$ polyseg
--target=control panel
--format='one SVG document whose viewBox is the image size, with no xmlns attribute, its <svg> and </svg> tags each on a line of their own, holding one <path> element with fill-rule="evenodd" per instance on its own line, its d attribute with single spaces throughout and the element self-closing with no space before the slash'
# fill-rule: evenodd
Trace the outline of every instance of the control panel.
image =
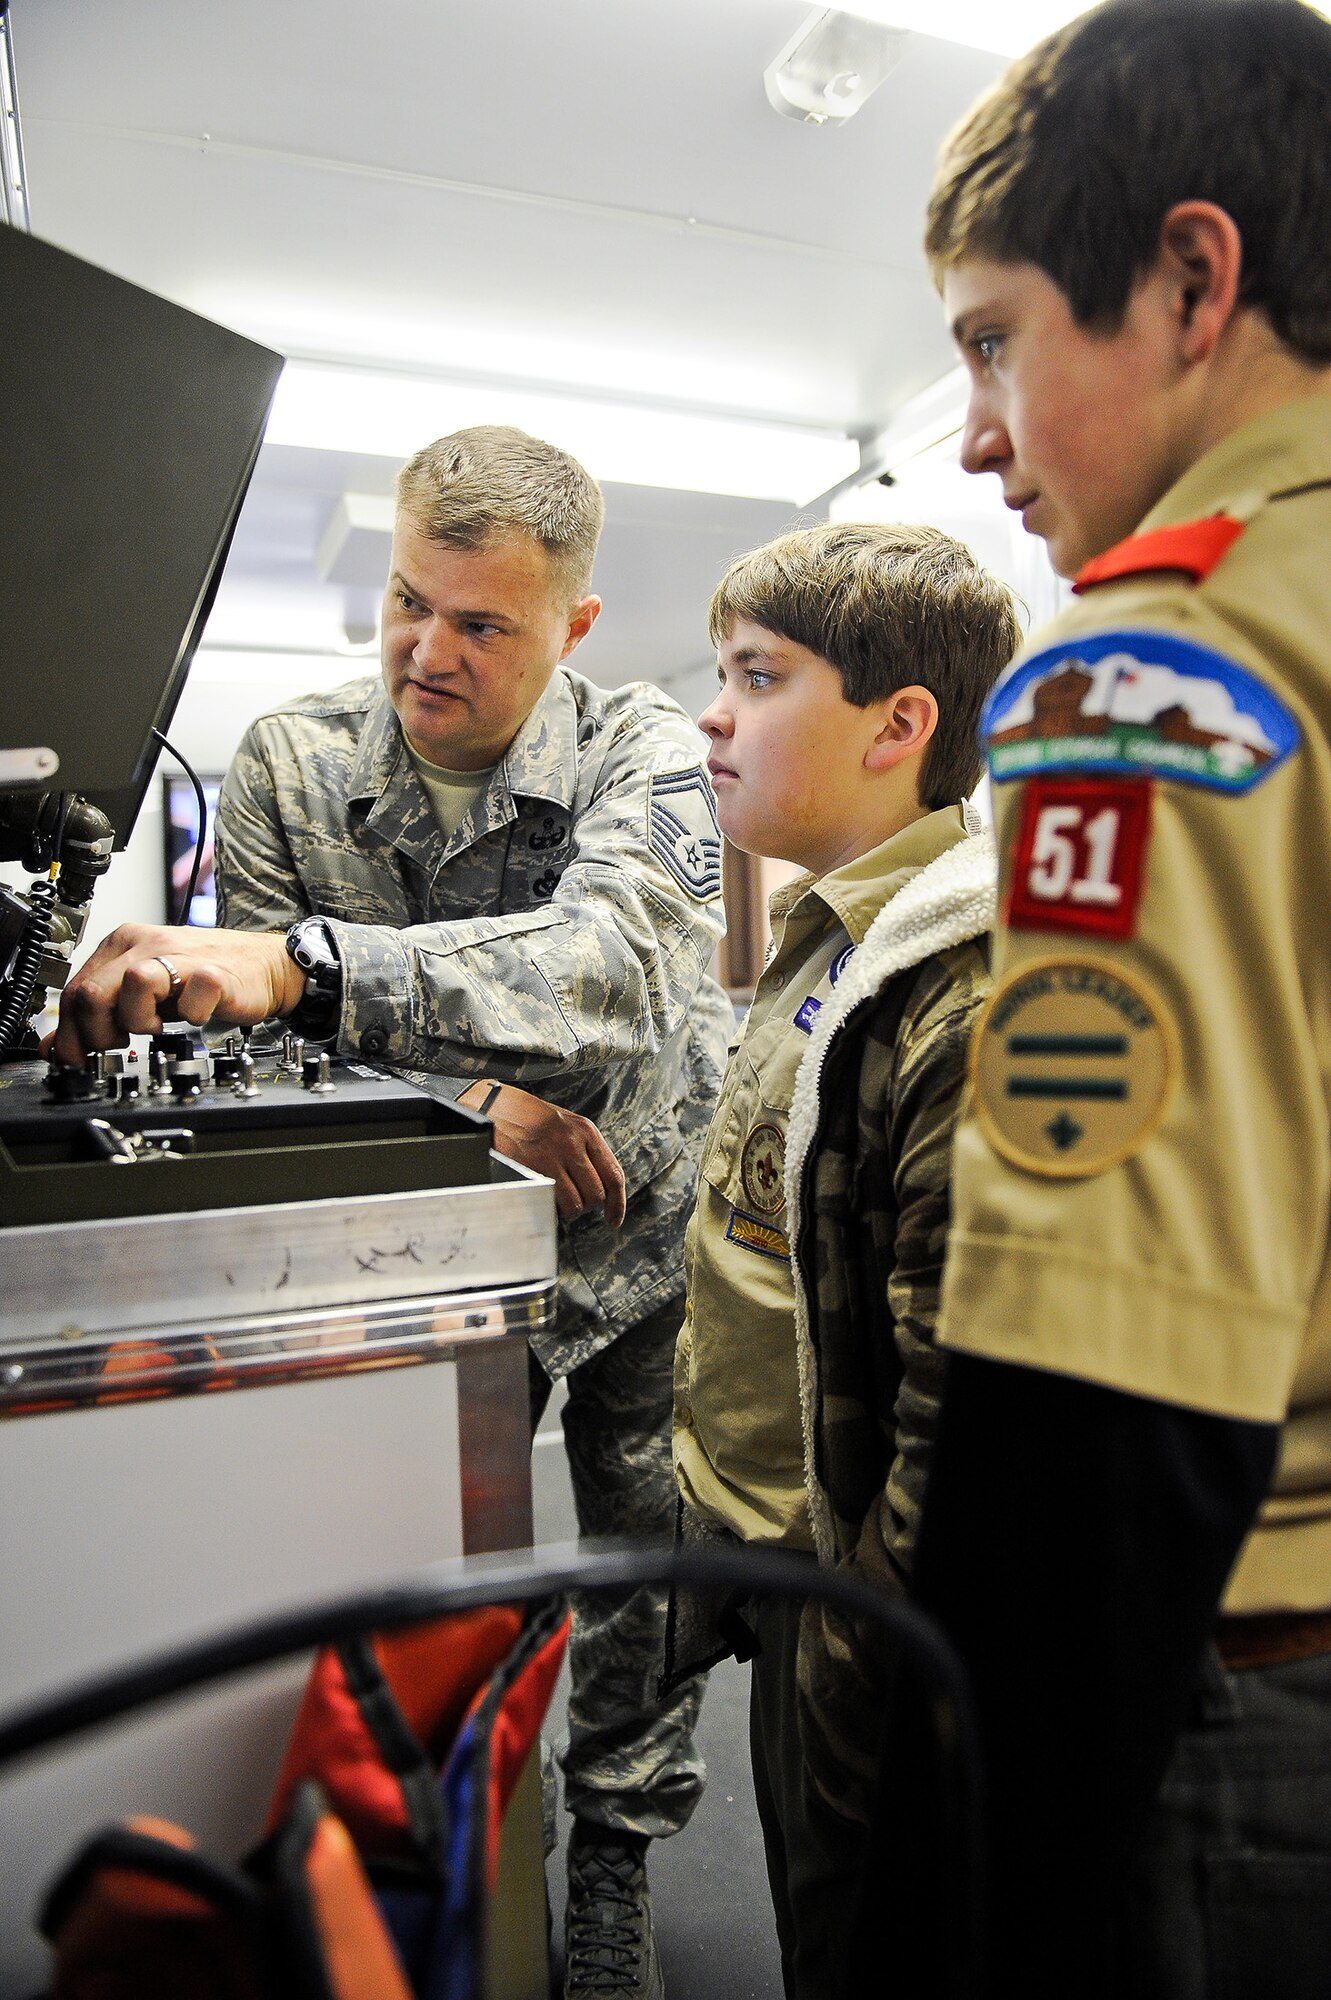
<svg viewBox="0 0 1331 2000">
<path fill-rule="evenodd" d="M 181 1026 L 154 1035 L 143 1053 L 134 1048 L 94 1054 L 80 1067 L 23 1062 L 0 1066 L 0 1227 L 403 1190 L 480 1183 L 490 1179 L 491 1125 L 485 1120 L 369 1064 L 344 1059 L 288 1033 L 281 1038 L 233 1033 L 211 1045 L 199 1031 Z"/>
</svg>

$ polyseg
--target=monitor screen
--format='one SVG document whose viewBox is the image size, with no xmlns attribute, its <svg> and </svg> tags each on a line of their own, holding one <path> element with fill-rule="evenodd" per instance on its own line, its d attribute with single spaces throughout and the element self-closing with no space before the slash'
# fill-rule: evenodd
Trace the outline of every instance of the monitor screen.
<svg viewBox="0 0 1331 2000">
<path fill-rule="evenodd" d="M 81 793 L 108 814 L 123 848 L 157 762 L 154 728 L 166 732 L 217 586 L 260 443 L 282 358 L 260 346 L 34 237 L 0 224 L 0 296 L 4 305 L 4 391 L 0 409 L 5 474 L 0 483 L 0 749 L 45 757 L 46 786 Z"/>
<path fill-rule="evenodd" d="M 170 925 L 181 921 L 181 904 L 190 879 L 199 832 L 197 799 L 191 782 L 182 774 L 164 775 L 165 897 L 166 920 Z M 216 892 L 214 872 L 214 825 L 222 777 L 200 775 L 206 805 L 207 822 L 202 859 L 195 891 L 183 921 L 193 926 L 214 927 L 216 922 Z"/>
</svg>

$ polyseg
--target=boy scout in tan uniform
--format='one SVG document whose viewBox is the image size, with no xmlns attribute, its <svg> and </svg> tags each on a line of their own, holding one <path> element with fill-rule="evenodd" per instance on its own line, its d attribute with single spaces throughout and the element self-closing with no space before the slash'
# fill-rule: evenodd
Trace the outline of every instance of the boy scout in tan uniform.
<svg viewBox="0 0 1331 2000">
<path fill-rule="evenodd" d="M 1002 865 L 994 989 L 971 1044 L 973 1110 L 960 1132 L 940 1338 L 952 1358 L 915 1568 L 918 1594 L 948 1626 L 972 1672 L 988 1768 L 994 1993 L 1300 1999 L 1326 1993 L 1331 1954 L 1331 962 L 1331 251 L 1331 186 L 1324 143 L 1331 106 L 1331 26 L 1294 0 L 1111 0 L 1018 63 L 948 142 L 931 202 L 927 245 L 972 383 L 962 464 L 992 473 L 1079 594 L 995 691 L 984 721 Z M 881 1959 L 882 1908 L 861 1927 L 862 1963 Z M 905 1923 L 927 1991 L 928 1937 Z M 910 1868 L 884 1845 L 884 1880 Z"/>
<path fill-rule="evenodd" d="M 674 1453 L 686 1538 L 723 1536 L 783 1549 L 814 1550 L 828 1497 L 816 1492 L 825 1418 L 799 1340 L 786 1160 L 797 1080 L 815 1044 L 817 1020 L 887 928 L 910 1000 L 875 1073 L 874 1112 L 885 1117 L 883 1075 L 910 1077 L 890 1140 L 900 1157 L 900 1220 L 882 1244 L 879 1283 L 855 1328 L 868 1374 L 891 1375 L 898 1348 L 873 1311 L 890 1294 L 912 1337 L 931 1342 L 946 1216 L 949 1140 L 964 1076 L 965 1029 L 987 988 L 987 933 L 992 914 L 993 848 L 961 802 L 979 776 L 974 727 L 981 703 L 1013 651 L 1018 629 L 1009 593 L 939 530 L 845 525 L 800 531 L 740 559 L 723 578 L 711 607 L 722 690 L 703 716 L 722 827 L 739 847 L 797 862 L 809 872 L 772 898 L 774 946 L 727 1073 L 701 1158 L 698 1204 L 686 1234 L 687 1311 L 676 1354 Z M 794 2000 L 826 2000 L 845 1887 L 860 1854 L 860 1828 L 808 1791 L 797 1704 L 800 1606 L 767 1601 L 742 1607 L 752 1632 L 751 1757 L 787 1994 Z M 716 1661 L 736 1628 L 710 1629 L 688 1601 L 676 1605 L 669 1673 Z M 933 1405 L 917 1374 L 920 1427 L 929 1432 Z"/>
<path fill-rule="evenodd" d="M 817 1012 L 833 998 L 839 978 L 892 893 L 968 837 L 962 808 L 932 811 L 856 860 L 813 881 L 802 879 L 771 898 L 774 950 L 759 980 L 739 1048 L 730 1064 L 700 1162 L 698 1202 L 686 1236 L 687 1308 L 676 1357 L 675 1460 L 680 1488 L 689 1504 L 725 1525 L 744 1541 L 803 1550 L 815 1547 L 806 1491 L 805 1440 L 796 1358 L 786 1194 L 787 1137 L 795 1083 Z M 976 989 L 983 980 L 983 953 L 976 947 Z"/>
</svg>

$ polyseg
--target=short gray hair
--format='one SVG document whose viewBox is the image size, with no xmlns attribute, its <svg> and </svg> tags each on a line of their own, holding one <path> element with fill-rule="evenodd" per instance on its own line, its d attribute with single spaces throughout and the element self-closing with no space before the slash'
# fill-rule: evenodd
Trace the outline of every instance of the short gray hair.
<svg viewBox="0 0 1331 2000">
<path fill-rule="evenodd" d="M 418 451 L 400 471 L 397 481 L 398 506 L 424 535 L 447 545 L 467 549 L 481 549 L 509 530 L 523 531 L 544 546 L 552 569 L 574 601 L 586 594 L 604 516 L 602 492 L 585 468 L 567 452 L 511 426 L 479 425 L 441 437 Z"/>
</svg>

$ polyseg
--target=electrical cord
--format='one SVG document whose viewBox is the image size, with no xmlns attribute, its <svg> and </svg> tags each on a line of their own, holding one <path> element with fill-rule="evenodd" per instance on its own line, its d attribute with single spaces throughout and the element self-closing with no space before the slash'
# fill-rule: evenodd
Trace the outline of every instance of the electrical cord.
<svg viewBox="0 0 1331 2000">
<path fill-rule="evenodd" d="M 35 883 L 30 896 L 30 913 L 5 982 L 0 987 L 0 1053 L 6 1052 L 18 1042 L 28 1024 L 42 956 L 53 926 L 56 885 L 53 877 Z"/>
<path fill-rule="evenodd" d="M 153 728 L 151 734 L 158 744 L 174 758 L 188 777 L 194 790 L 198 811 L 198 830 L 189 883 L 174 920 L 179 927 L 188 924 L 200 873 L 207 831 L 207 807 L 202 783 L 193 768 L 179 750 L 172 745 L 160 730 Z"/>
</svg>

